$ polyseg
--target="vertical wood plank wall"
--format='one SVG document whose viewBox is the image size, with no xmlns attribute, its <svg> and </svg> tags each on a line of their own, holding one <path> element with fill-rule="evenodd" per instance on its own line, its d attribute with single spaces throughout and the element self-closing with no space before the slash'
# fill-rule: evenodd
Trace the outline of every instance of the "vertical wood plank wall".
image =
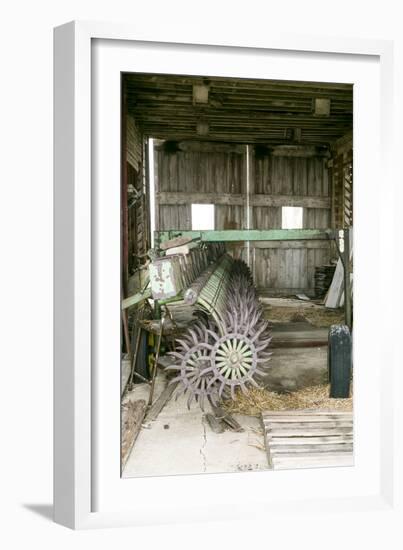
<svg viewBox="0 0 403 550">
<path fill-rule="evenodd" d="M 156 204 L 156 227 L 161 230 L 174 229 L 191 229 L 191 196 L 187 204 L 164 204 L 158 192 L 170 192 L 222 194 L 244 195 L 244 205 L 217 204 L 215 208 L 215 229 L 247 229 L 246 192 L 246 153 L 232 152 L 210 152 L 168 151 L 160 148 L 155 151 L 155 166 L 157 175 Z M 260 288 L 269 290 L 275 293 L 303 291 L 308 292 L 314 289 L 314 268 L 329 262 L 330 249 L 328 242 L 298 242 L 251 243 L 251 260 L 256 285 Z M 251 182 L 250 189 L 254 195 L 279 196 L 285 197 L 283 206 L 287 206 L 287 196 L 310 197 L 330 197 L 327 162 L 324 156 L 280 156 L 272 154 L 256 155 L 251 146 L 249 160 Z M 281 228 L 281 206 L 250 206 L 250 228 L 261 229 Z M 303 223 L 304 228 L 326 228 L 330 226 L 330 208 L 304 208 Z M 236 253 L 246 258 L 244 245 L 238 244 Z"/>
<path fill-rule="evenodd" d="M 329 164 L 332 181 L 332 223 L 334 227 L 345 228 L 353 226 L 353 142 L 352 135 L 349 134 L 334 143 L 332 150 L 332 157 Z"/>
<path fill-rule="evenodd" d="M 160 230 L 177 229 L 187 230 L 191 229 L 191 202 L 184 205 L 167 205 L 162 203 L 158 196 L 158 192 L 213 193 L 246 193 L 245 158 L 243 154 L 235 153 L 207 152 L 187 152 L 181 151 L 167 152 L 162 149 L 155 149 L 155 167 L 158 174 L 156 194 L 157 207 L 156 216 L 156 228 Z M 241 206 L 225 206 L 217 205 L 215 209 L 215 229 L 245 229 L 245 209 Z"/>
<path fill-rule="evenodd" d="M 149 216 L 148 193 L 144 171 L 145 164 L 144 159 L 143 136 L 132 116 L 128 115 L 126 119 L 126 162 L 128 194 L 128 229 L 129 255 L 128 260 L 129 272 L 129 276 L 146 260 L 145 255 L 150 246 L 149 237 Z M 139 194 L 137 199 L 133 200 L 137 193 Z"/>
<path fill-rule="evenodd" d="M 301 290 L 306 292 L 313 291 L 315 266 L 323 265 L 329 262 L 329 244 L 323 241 L 313 242 L 298 241 L 294 242 L 253 243 L 253 267 L 255 282 L 259 288 L 280 289 L 284 292 Z M 251 161 L 254 167 L 254 182 L 255 194 L 309 197 L 329 197 L 329 184 L 326 160 L 323 156 L 308 156 L 304 157 L 267 155 L 262 156 L 252 155 Z M 258 207 L 254 206 L 253 211 L 253 228 L 260 229 L 280 228 L 282 223 L 282 207 Z M 328 228 L 330 224 L 330 208 L 303 208 L 303 228 Z"/>
</svg>

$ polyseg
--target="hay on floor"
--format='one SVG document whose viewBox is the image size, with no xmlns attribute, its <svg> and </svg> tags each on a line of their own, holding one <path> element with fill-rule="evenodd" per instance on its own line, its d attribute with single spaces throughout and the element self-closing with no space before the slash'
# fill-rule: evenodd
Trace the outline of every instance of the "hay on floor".
<svg viewBox="0 0 403 550">
<path fill-rule="evenodd" d="M 345 399 L 337 399 L 329 398 L 329 385 L 320 385 L 306 388 L 298 391 L 287 393 L 281 393 L 271 392 L 263 388 L 251 388 L 246 395 L 239 390 L 234 401 L 230 400 L 226 401 L 224 405 L 229 412 L 242 414 L 250 416 L 259 416 L 261 412 L 266 411 L 296 410 L 303 409 L 319 409 L 341 411 L 351 411 L 353 407 L 353 401 L 352 397 Z"/>
<path fill-rule="evenodd" d="M 306 321 L 317 327 L 323 328 L 335 324 L 344 324 L 344 312 L 340 309 L 334 310 L 322 308 L 313 308 L 299 307 L 298 305 L 295 307 L 287 307 L 265 306 L 265 318 L 271 322 L 284 322 Z"/>
</svg>

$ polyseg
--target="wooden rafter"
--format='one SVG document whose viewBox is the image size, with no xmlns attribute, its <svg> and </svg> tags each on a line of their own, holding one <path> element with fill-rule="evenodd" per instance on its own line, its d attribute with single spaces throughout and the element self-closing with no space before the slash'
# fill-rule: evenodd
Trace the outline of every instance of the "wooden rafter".
<svg viewBox="0 0 403 550">
<path fill-rule="evenodd" d="M 202 118 L 209 125 L 205 140 L 241 143 L 291 144 L 297 142 L 304 145 L 330 145 L 352 129 L 353 104 L 352 85 L 344 84 L 242 79 L 214 77 L 136 74 L 127 74 L 126 78 L 128 111 L 133 115 L 145 134 L 155 138 L 173 140 L 197 139 L 197 121 Z M 195 104 L 193 100 L 193 85 L 208 85 L 208 104 Z M 330 115 L 325 117 L 314 116 L 315 98 L 330 99 Z"/>
</svg>

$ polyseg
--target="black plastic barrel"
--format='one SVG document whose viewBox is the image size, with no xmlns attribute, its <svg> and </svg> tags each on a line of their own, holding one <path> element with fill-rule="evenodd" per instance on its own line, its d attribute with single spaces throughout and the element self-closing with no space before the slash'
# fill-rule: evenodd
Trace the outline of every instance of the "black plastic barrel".
<svg viewBox="0 0 403 550">
<path fill-rule="evenodd" d="M 332 325 L 329 330 L 328 341 L 328 367 L 330 387 L 330 397 L 335 398 L 346 398 L 350 397 L 350 387 L 352 368 L 352 340 L 350 331 L 348 325 Z"/>
</svg>

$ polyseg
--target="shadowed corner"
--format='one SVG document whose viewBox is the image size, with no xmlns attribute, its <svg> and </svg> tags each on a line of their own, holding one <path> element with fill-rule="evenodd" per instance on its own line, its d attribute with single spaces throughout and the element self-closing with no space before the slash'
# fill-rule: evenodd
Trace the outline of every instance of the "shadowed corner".
<svg viewBox="0 0 403 550">
<path fill-rule="evenodd" d="M 51 504 L 23 504 L 23 507 L 40 516 L 48 520 L 53 522 L 53 505 Z"/>
</svg>

